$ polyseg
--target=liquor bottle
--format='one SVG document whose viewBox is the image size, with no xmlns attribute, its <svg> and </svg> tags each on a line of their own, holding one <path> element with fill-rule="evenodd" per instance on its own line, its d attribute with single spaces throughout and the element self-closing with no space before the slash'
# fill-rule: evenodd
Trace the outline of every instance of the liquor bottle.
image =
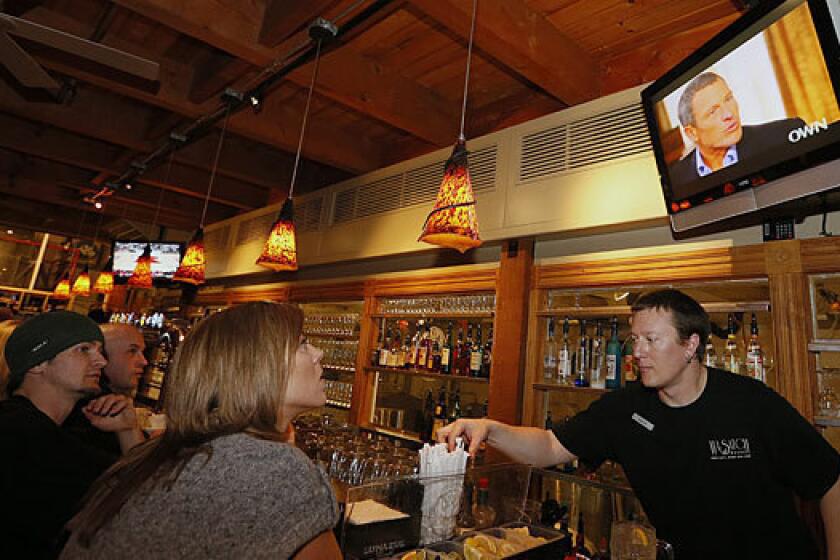
<svg viewBox="0 0 840 560">
<path fill-rule="evenodd" d="M 622 357 L 622 372 L 625 384 L 637 382 L 638 380 L 637 366 L 633 354 L 633 343 L 632 334 L 625 340 Z"/>
<path fill-rule="evenodd" d="M 452 366 L 454 375 L 465 375 L 466 371 L 464 367 L 465 357 L 467 355 L 465 342 L 464 341 L 464 335 L 463 328 L 459 327 L 458 330 L 457 339 L 453 351 L 453 362 Z"/>
<path fill-rule="evenodd" d="M 617 389 L 621 387 L 621 364 L 622 360 L 621 349 L 621 344 L 618 337 L 618 321 L 616 317 L 611 318 L 611 336 L 606 348 L 606 372 L 605 387 L 608 389 Z"/>
<path fill-rule="evenodd" d="M 391 362 L 390 356 L 391 348 L 391 333 L 390 329 L 387 329 L 382 349 L 380 352 L 378 366 L 389 366 Z"/>
<path fill-rule="evenodd" d="M 404 363 L 404 367 L 408 369 L 414 369 L 417 358 L 417 353 L 419 346 L 419 337 L 421 336 L 422 326 L 422 320 L 418 320 L 415 326 L 415 331 L 413 336 L 409 339 L 406 333 L 406 350 Z"/>
<path fill-rule="evenodd" d="M 441 350 L 439 342 L 437 340 L 433 340 L 431 347 L 431 350 L 429 354 L 428 369 L 433 372 L 437 373 L 441 373 Z"/>
<path fill-rule="evenodd" d="M 546 414 L 545 425 L 545 429 L 548 430 L 552 430 L 553 428 L 553 421 L 552 417 L 551 410 L 549 409 Z"/>
<path fill-rule="evenodd" d="M 421 319 L 418 323 L 418 332 L 416 344 L 416 348 L 415 369 L 426 369 L 428 364 L 429 346 L 430 339 L 429 336 L 429 332 L 424 322 Z"/>
<path fill-rule="evenodd" d="M 718 360 L 715 347 L 713 343 L 712 334 L 713 333 L 709 333 L 705 346 L 704 353 L 704 365 L 707 367 L 711 367 L 715 368 L 718 367 Z"/>
<path fill-rule="evenodd" d="M 492 358 L 493 336 L 493 329 L 491 325 L 489 329 L 487 338 L 482 351 L 482 362 L 480 376 L 485 379 L 489 379 L 492 367 Z"/>
<path fill-rule="evenodd" d="M 476 338 L 472 343 L 470 347 L 469 375 L 476 378 L 480 376 L 481 369 L 483 348 L 482 345 L 482 330 L 480 322 L 476 328 Z"/>
<path fill-rule="evenodd" d="M 434 409 L 434 417 L 431 438 L 432 441 L 436 441 L 437 431 L 446 425 L 447 415 L 447 408 L 445 387 L 441 386 L 439 393 L 437 402 Z"/>
<path fill-rule="evenodd" d="M 432 436 L 434 423 L 435 405 L 434 398 L 431 390 L 427 390 L 423 410 L 423 421 L 420 434 L 420 439 L 425 442 L 432 441 Z"/>
<path fill-rule="evenodd" d="M 557 362 L 556 358 L 557 352 L 557 344 L 555 338 L 555 326 L 553 318 L 549 318 L 547 328 L 547 336 L 544 345 L 543 376 L 546 381 L 553 381 L 557 374 Z"/>
<path fill-rule="evenodd" d="M 586 332 L 586 320 L 581 319 L 580 322 L 580 334 L 577 355 L 577 375 L 573 384 L 577 387 L 589 387 L 589 382 L 587 378 L 589 341 Z"/>
<path fill-rule="evenodd" d="M 381 353 L 383 349 L 383 343 L 381 339 L 378 339 L 376 345 L 371 352 L 370 365 L 375 367 L 379 365 Z"/>
<path fill-rule="evenodd" d="M 461 408 L 459 389 L 456 389 L 454 395 L 450 404 L 450 409 L 449 414 L 447 419 L 449 424 L 450 423 L 454 422 L 460 418 L 462 413 Z"/>
<path fill-rule="evenodd" d="M 569 343 L 569 336 L 570 324 L 569 317 L 565 317 L 563 324 L 562 339 L 559 349 L 557 361 L 557 381 L 562 385 L 571 385 L 572 375 L 572 370 Z"/>
<path fill-rule="evenodd" d="M 459 536 L 476 530 L 476 524 L 473 512 L 473 483 L 468 479 L 464 484 L 459 510 L 456 517 L 455 530 L 455 534 Z"/>
<path fill-rule="evenodd" d="M 730 313 L 728 317 L 728 332 L 723 361 L 723 368 L 735 374 L 740 374 L 740 360 L 736 336 L 736 324 L 734 314 Z"/>
<path fill-rule="evenodd" d="M 479 478 L 478 487 L 477 500 L 473 510 L 473 516 L 475 520 L 475 527 L 477 530 L 489 528 L 495 525 L 496 514 L 495 509 L 489 505 L 489 479 L 485 477 Z"/>
<path fill-rule="evenodd" d="M 746 374 L 753 378 L 766 383 L 765 372 L 763 364 L 764 362 L 764 356 L 758 338 L 758 327 L 756 314 L 752 313 L 751 318 L 750 335 L 750 339 L 747 350 L 746 363 Z"/>
<path fill-rule="evenodd" d="M 447 374 L 451 374 L 452 362 L 453 331 L 452 328 L 452 322 L 450 321 L 447 328 L 447 333 L 444 345 L 441 349 L 441 354 L 440 369 L 441 373 Z"/>
<path fill-rule="evenodd" d="M 591 358 L 590 373 L 589 378 L 591 387 L 601 389 L 605 389 L 604 366 L 604 342 L 602 324 L 600 321 L 596 321 L 595 335 L 591 341 L 591 350 L 590 354 Z"/>
</svg>

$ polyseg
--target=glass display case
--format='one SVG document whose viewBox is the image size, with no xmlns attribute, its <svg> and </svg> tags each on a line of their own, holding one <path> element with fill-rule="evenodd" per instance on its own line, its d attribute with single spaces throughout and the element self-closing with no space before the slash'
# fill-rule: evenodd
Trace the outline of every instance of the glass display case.
<svg viewBox="0 0 840 560">
<path fill-rule="evenodd" d="M 360 318 L 363 306 L 361 301 L 301 303 L 300 306 L 304 312 L 303 334 L 311 344 L 323 351 L 324 355 L 321 362 L 324 369 L 326 404 L 320 412 L 328 412 L 341 421 L 347 420 L 352 398 L 357 356 L 359 349 Z"/>
<path fill-rule="evenodd" d="M 815 354 L 816 371 L 818 387 L 817 408 L 815 422 L 835 448 L 840 449 L 840 274 L 816 275 L 810 278 L 811 295 L 813 314 L 813 329 L 814 337 L 809 346 L 809 350 Z"/>
<path fill-rule="evenodd" d="M 429 440 L 437 428 L 459 417 L 480 417 L 486 415 L 489 383 L 492 372 L 492 359 L 495 295 L 484 294 L 446 295 L 378 298 L 373 316 L 375 327 L 375 341 L 367 361 L 367 371 L 372 377 L 373 392 L 370 424 L 378 429 L 416 440 Z"/>
<path fill-rule="evenodd" d="M 558 423 L 584 409 L 604 393 L 636 380 L 638 376 L 632 356 L 632 344 L 629 338 L 629 320 L 632 303 L 645 292 L 666 287 L 677 288 L 699 301 L 709 313 L 712 323 L 712 333 L 706 343 L 706 364 L 752 376 L 775 386 L 773 327 L 770 312 L 770 298 L 768 282 L 760 280 L 688 284 L 614 287 L 573 290 L 553 289 L 541 291 L 535 326 L 537 355 L 531 357 L 531 383 L 534 394 L 531 417 L 524 420 L 536 426 Z"/>
</svg>

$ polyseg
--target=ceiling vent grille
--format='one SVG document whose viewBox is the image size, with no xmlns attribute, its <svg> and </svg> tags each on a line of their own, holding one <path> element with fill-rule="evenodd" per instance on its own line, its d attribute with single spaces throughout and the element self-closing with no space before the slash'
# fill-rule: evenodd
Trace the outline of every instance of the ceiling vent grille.
<svg viewBox="0 0 840 560">
<path fill-rule="evenodd" d="M 264 214 L 240 223 L 237 235 L 236 244 L 240 245 L 256 241 L 264 241 L 268 235 L 271 227 L 275 219 L 276 215 L 273 211 L 272 213 Z"/>
<path fill-rule="evenodd" d="M 443 175 L 445 161 L 440 161 L 350 189 L 338 192 L 335 198 L 333 217 L 333 223 L 341 223 L 419 205 L 429 205 L 434 204 Z M 489 191 L 495 189 L 497 149 L 495 145 L 469 153 L 469 163 L 474 192 Z"/>
<path fill-rule="evenodd" d="M 305 232 L 318 231 L 321 226 L 321 219 L 323 203 L 323 196 L 319 196 L 308 199 L 297 207 L 295 209 L 296 229 L 301 232 Z"/>
<path fill-rule="evenodd" d="M 204 237 L 205 250 L 209 253 L 223 253 L 226 249 L 231 227 L 230 225 L 226 225 L 226 226 L 207 232 Z"/>
<path fill-rule="evenodd" d="M 519 175 L 519 182 L 525 182 L 555 174 L 579 170 L 621 158 L 639 154 L 652 150 L 641 104 L 634 104 L 524 136 L 522 140 L 522 154 Z"/>
</svg>

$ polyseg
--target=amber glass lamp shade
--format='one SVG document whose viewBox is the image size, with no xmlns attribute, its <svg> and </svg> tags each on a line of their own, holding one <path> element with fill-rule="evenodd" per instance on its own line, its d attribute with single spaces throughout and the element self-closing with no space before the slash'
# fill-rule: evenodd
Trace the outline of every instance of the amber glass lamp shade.
<svg viewBox="0 0 840 560">
<path fill-rule="evenodd" d="M 88 265 L 86 266 L 81 274 L 77 278 L 73 284 L 72 289 L 72 294 L 75 295 L 85 297 L 89 296 L 91 292 L 91 282 Z"/>
<path fill-rule="evenodd" d="M 188 244 L 183 258 L 172 279 L 176 281 L 196 285 L 202 285 L 205 281 L 205 249 L 203 239 L 203 229 L 199 228 L 194 235 Z"/>
<path fill-rule="evenodd" d="M 467 151 L 464 140 L 458 140 L 452 154 L 445 164 L 445 172 L 433 210 L 427 216 L 423 231 L 418 240 L 431 244 L 455 249 L 463 253 L 467 250 L 480 246 L 482 242 L 479 236 L 474 194 L 472 188 L 468 165 Z"/>
<path fill-rule="evenodd" d="M 147 243 L 146 247 L 140 257 L 138 257 L 132 276 L 128 279 L 128 285 L 137 288 L 152 288 L 152 274 L 151 267 L 152 261 L 151 250 L 151 246 Z"/>
<path fill-rule="evenodd" d="M 71 288 L 70 283 L 69 274 L 65 274 L 56 286 L 53 293 L 54 297 L 61 298 L 69 298 Z"/>
<path fill-rule="evenodd" d="M 110 294 L 114 288 L 114 281 L 112 269 L 112 258 L 109 259 L 105 267 L 99 274 L 93 288 L 93 292 L 103 294 Z"/>
<path fill-rule="evenodd" d="M 296 235 L 294 221 L 293 203 L 291 199 L 287 198 L 282 207 L 278 218 L 273 224 L 268 238 L 261 253 L 255 264 L 277 271 L 294 271 L 298 269 L 296 245 Z"/>
</svg>

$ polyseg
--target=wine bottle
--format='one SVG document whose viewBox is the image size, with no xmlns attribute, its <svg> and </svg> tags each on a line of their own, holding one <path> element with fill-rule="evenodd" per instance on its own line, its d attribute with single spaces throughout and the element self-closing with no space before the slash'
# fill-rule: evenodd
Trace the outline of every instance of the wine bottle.
<svg viewBox="0 0 840 560">
<path fill-rule="evenodd" d="M 547 334 L 543 350 L 543 378 L 548 381 L 553 381 L 557 375 L 557 362 L 556 358 L 557 352 L 557 344 L 555 338 L 555 326 L 553 318 L 549 318 L 547 326 Z"/>
<path fill-rule="evenodd" d="M 625 384 L 637 382 L 638 380 L 637 366 L 633 354 L 633 342 L 632 335 L 629 335 L 625 341 L 622 356 L 622 372 Z"/>
<path fill-rule="evenodd" d="M 728 317 L 728 332 L 723 361 L 724 368 L 730 372 L 736 374 L 740 374 L 740 360 L 736 336 L 736 332 L 737 328 L 734 314 L 730 313 Z"/>
<path fill-rule="evenodd" d="M 493 329 L 491 325 L 489 329 L 487 338 L 482 351 L 482 362 L 480 376 L 485 379 L 489 379 L 492 367 L 492 358 L 493 336 Z"/>
<path fill-rule="evenodd" d="M 447 329 L 447 333 L 444 345 L 441 349 L 441 356 L 440 369 L 441 373 L 448 374 L 452 373 L 451 369 L 452 367 L 452 356 L 453 338 L 452 340 L 453 332 L 452 328 L 453 326 L 451 321 L 449 321 Z"/>
<path fill-rule="evenodd" d="M 715 347 L 713 343 L 712 334 L 713 333 L 709 333 L 705 346 L 704 353 L 704 365 L 707 367 L 711 367 L 715 368 L 718 367 L 718 361 Z"/>
<path fill-rule="evenodd" d="M 470 347 L 469 375 L 476 378 L 480 376 L 482 360 L 482 354 L 483 350 L 482 343 L 482 328 L 480 322 L 476 328 L 476 338 L 472 343 Z"/>
<path fill-rule="evenodd" d="M 449 408 L 450 408 L 449 414 L 447 419 L 449 424 L 450 423 L 454 422 L 460 418 L 462 413 L 461 408 L 459 389 L 456 389 Z"/>
<path fill-rule="evenodd" d="M 611 332 L 610 339 L 606 348 L 606 372 L 605 387 L 608 389 L 617 389 L 621 387 L 621 344 L 618 335 L 618 321 L 616 317 L 611 318 Z"/>
<path fill-rule="evenodd" d="M 381 366 L 386 367 L 391 365 L 391 360 L 390 356 L 391 348 L 391 333 L 390 329 L 387 329 L 382 349 L 379 355 L 379 361 L 378 365 Z"/>
<path fill-rule="evenodd" d="M 447 408 L 445 387 L 441 386 L 439 393 L 437 402 L 434 409 L 434 418 L 431 437 L 431 441 L 436 441 L 437 431 L 446 425 L 447 415 Z"/>
<path fill-rule="evenodd" d="M 551 410 L 549 409 L 546 414 L 545 425 L 545 429 L 548 430 L 552 430 L 553 428 L 553 422 Z"/>
</svg>

